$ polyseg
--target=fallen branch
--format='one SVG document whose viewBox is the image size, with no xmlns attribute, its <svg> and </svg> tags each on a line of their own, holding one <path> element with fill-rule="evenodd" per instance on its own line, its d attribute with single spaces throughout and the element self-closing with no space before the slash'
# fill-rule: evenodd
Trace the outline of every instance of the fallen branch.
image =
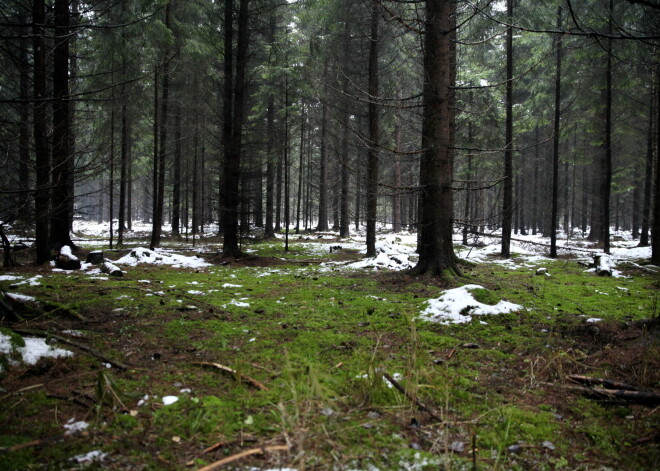
<svg viewBox="0 0 660 471">
<path fill-rule="evenodd" d="M 427 413 L 434 419 L 440 422 L 443 422 L 442 418 L 439 417 L 431 408 L 427 406 L 422 403 L 418 399 L 411 396 L 399 382 L 386 372 L 383 372 L 383 377 L 413 403 L 416 404 L 419 409 Z"/>
<path fill-rule="evenodd" d="M 639 389 L 631 385 L 622 382 L 614 381 L 606 379 L 599 378 L 595 378 L 579 375 L 568 375 L 566 378 L 574 382 L 579 383 L 590 385 L 600 385 L 608 389 L 617 390 L 621 390 L 638 391 Z"/>
<path fill-rule="evenodd" d="M 591 388 L 582 386 L 551 383 L 540 383 L 551 387 L 556 387 L 596 399 L 613 400 L 621 400 L 652 407 L 660 404 L 660 394 L 652 392 L 611 389 L 597 388 Z"/>
<path fill-rule="evenodd" d="M 289 445 L 277 445 L 273 446 L 263 447 L 249 449 L 222 459 L 201 468 L 196 471 L 212 471 L 217 469 L 224 465 L 252 455 L 263 454 L 275 451 L 289 451 Z"/>
<path fill-rule="evenodd" d="M 29 329 L 13 328 L 16 333 L 23 335 L 29 335 L 46 338 L 53 338 L 63 343 L 74 347 L 84 351 L 113 366 L 121 370 L 127 370 L 129 367 L 117 361 L 111 359 L 99 352 L 85 345 L 75 342 L 57 334 L 50 333 L 45 331 Z"/>
<path fill-rule="evenodd" d="M 211 367 L 219 370 L 225 373 L 233 375 L 238 379 L 240 379 L 247 384 L 250 385 L 259 390 L 265 391 L 269 389 L 262 383 L 248 376 L 239 373 L 235 370 L 226 366 L 222 365 L 218 363 L 210 362 L 195 362 L 192 364 L 203 366 Z"/>
</svg>

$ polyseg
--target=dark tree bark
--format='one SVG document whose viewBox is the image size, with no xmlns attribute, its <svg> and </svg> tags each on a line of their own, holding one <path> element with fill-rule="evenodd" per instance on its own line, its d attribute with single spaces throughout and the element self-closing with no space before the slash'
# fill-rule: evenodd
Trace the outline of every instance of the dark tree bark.
<svg viewBox="0 0 660 471">
<path fill-rule="evenodd" d="M 69 95 L 69 21 L 70 13 L 68 0 L 55 0 L 54 7 L 55 33 L 53 55 L 53 129 L 52 133 L 53 141 L 51 205 L 50 238 L 50 248 L 58 249 L 65 245 L 73 246 L 70 236 L 70 200 L 74 196 L 69 192 L 70 164 L 71 157 L 70 148 Z"/>
<path fill-rule="evenodd" d="M 160 245 L 160 241 L 162 232 L 164 201 L 165 179 L 165 168 L 167 148 L 168 111 L 169 95 L 169 67 L 170 63 L 169 52 L 169 48 L 165 49 L 165 60 L 162 66 L 162 82 L 161 86 L 162 92 L 162 96 L 160 103 L 158 139 L 159 143 L 158 154 L 157 158 L 158 162 L 157 175 L 153 175 L 157 180 L 155 206 L 153 210 L 152 233 L 150 246 L 152 250 Z M 170 28 L 171 2 L 168 2 L 165 10 L 165 27 Z"/>
<path fill-rule="evenodd" d="M 605 135 L 604 144 L 605 148 L 604 165 L 604 177 L 601 183 L 602 207 L 602 220 L 603 222 L 601 240 L 603 244 L 603 249 L 606 254 L 610 254 L 610 204 L 612 173 L 612 66 L 612 38 L 607 38 L 607 60 L 606 77 L 605 102 L 605 127 L 604 131 Z M 609 11 L 608 32 L 611 37 L 613 31 L 613 0 L 609 1 Z"/>
<path fill-rule="evenodd" d="M 468 245 L 468 235 L 469 229 L 472 194 L 472 164 L 473 156 L 471 151 L 468 151 L 467 158 L 467 166 L 465 195 L 464 208 L 464 220 L 462 234 L 462 241 L 463 245 Z M 468 142 L 473 142 L 473 129 L 472 122 L 468 122 Z"/>
<path fill-rule="evenodd" d="M 224 229 L 223 256 L 235 257 L 240 255 L 238 227 L 239 189 L 239 184 L 241 177 L 241 147 L 244 109 L 245 81 L 249 35 L 248 26 L 248 6 L 249 0 L 240 0 L 239 5 L 236 59 L 236 72 L 235 83 L 224 84 L 231 85 L 229 93 L 234 89 L 233 96 L 233 108 L 231 128 L 231 137 L 228 148 L 225 149 L 224 182 L 225 191 L 224 212 Z M 229 15 L 229 19 L 225 18 L 225 25 L 230 27 L 225 33 L 227 35 L 231 29 L 231 16 L 233 4 L 233 0 L 226 0 L 225 7 L 225 15 Z M 225 62 L 225 72 L 231 76 L 232 63 Z M 224 46 L 231 48 L 231 40 L 229 44 Z"/>
<path fill-rule="evenodd" d="M 109 231 L 109 248 L 113 249 L 114 227 L 114 195 L 115 177 L 114 172 L 115 168 L 115 110 L 113 105 L 111 110 L 110 121 L 110 151 L 109 174 L 109 203 L 108 207 Z M 114 103 L 114 90 L 112 94 L 111 102 Z"/>
<path fill-rule="evenodd" d="M 392 226 L 393 232 L 397 233 L 402 230 L 402 173 L 400 152 L 402 151 L 402 120 L 400 111 L 395 112 L 395 127 L 394 131 L 395 137 L 395 152 L 394 157 L 393 180 L 392 215 Z"/>
<path fill-rule="evenodd" d="M 306 118 L 305 109 L 305 105 L 303 102 L 302 106 L 300 128 L 300 138 L 299 157 L 298 180 L 297 196 L 296 219 L 296 223 L 295 230 L 296 234 L 300 234 L 301 209 L 303 193 L 304 158 L 305 146 L 304 144 L 305 140 L 305 124 Z"/>
<path fill-rule="evenodd" d="M 653 134 L 654 130 L 653 121 L 654 108 L 654 100 L 652 97 L 649 113 L 649 118 L 647 144 L 647 150 L 645 166 L 644 194 L 641 229 L 639 246 L 644 247 L 649 246 L 649 235 L 653 179 L 653 162 L 654 158 L 653 145 Z M 660 67 L 657 68 L 654 86 L 654 94 L 660 95 Z M 660 124 L 656 123 L 656 128 L 660 128 Z M 660 103 L 656 108 L 660 109 Z"/>
<path fill-rule="evenodd" d="M 378 3 L 374 0 L 372 4 L 371 31 L 369 59 L 368 91 L 370 98 L 368 107 L 369 111 L 369 149 L 367 167 L 367 208 L 366 257 L 372 257 L 376 256 L 376 227 L 378 192 L 378 176 L 379 158 L 378 154 L 379 136 L 379 124 L 378 107 L 376 101 L 379 95 L 379 72 L 378 68 L 379 44 L 379 18 Z"/>
<path fill-rule="evenodd" d="M 125 92 L 125 83 L 122 87 L 122 95 L 121 124 L 121 130 L 120 183 L 118 231 L 117 245 L 123 245 L 123 235 L 126 228 L 126 214 L 127 190 L 128 184 L 127 179 L 129 154 L 130 134 L 130 129 L 128 121 L 128 112 Z"/>
<path fill-rule="evenodd" d="M 506 45 L 506 73 L 507 77 L 506 90 L 506 118 L 504 164 L 504 182 L 502 219 L 502 224 L 501 255 L 506 258 L 510 258 L 510 242 L 512 226 L 513 206 L 513 97 L 513 29 L 511 25 L 507 28 Z M 513 0 L 507 0 L 507 14 L 509 23 L 513 23 Z"/>
<path fill-rule="evenodd" d="M 317 231 L 328 231 L 328 225 L 327 178 L 327 145 L 328 107 L 323 99 L 322 108 L 321 137 L 320 150 L 320 162 L 319 185 L 319 202 Z M 323 76 L 326 77 L 328 73 L 328 62 L 326 58 L 324 65 L 324 71 Z M 328 93 L 324 93 L 326 97 Z"/>
<path fill-rule="evenodd" d="M 48 104 L 46 100 L 47 86 L 46 54 L 44 26 L 46 17 L 44 0 L 34 0 L 32 8 L 34 69 L 33 84 L 34 92 L 33 127 L 36 176 L 35 207 L 35 232 L 36 260 L 37 264 L 42 264 L 50 259 L 49 229 L 49 208 L 50 196 L 49 192 L 50 180 L 50 164 L 48 139 L 47 112 Z"/>
<path fill-rule="evenodd" d="M 274 98 L 272 94 L 268 98 L 267 121 L 267 156 L 266 195 L 266 208 L 265 237 L 270 238 L 274 236 L 274 226 L 273 222 L 274 204 L 275 169 L 273 146 L 275 140 L 274 117 Z"/>
<path fill-rule="evenodd" d="M 452 47 L 450 43 L 452 16 L 455 11 L 455 4 L 450 0 L 427 0 L 424 41 L 424 66 L 422 147 L 423 151 L 420 166 L 421 208 L 419 247 L 419 261 L 413 273 L 442 276 L 448 271 L 458 273 L 452 240 L 453 218 L 453 195 L 452 191 L 453 165 L 451 147 L 450 121 L 452 114 L 450 108 L 452 88 Z"/>
<path fill-rule="evenodd" d="M 121 101 L 122 105 L 121 112 L 121 135 L 120 180 L 119 210 L 118 225 L 118 235 L 117 244 L 122 246 L 124 233 L 126 229 L 126 224 L 125 220 L 126 216 L 128 165 L 129 155 L 130 151 L 129 146 L 131 142 L 128 111 L 128 101 L 127 84 L 125 80 L 128 76 L 126 54 L 125 50 L 127 46 L 126 33 L 125 29 L 122 29 L 121 37 L 122 39 L 122 63 L 123 81 L 121 87 Z M 123 12 L 125 13 L 126 4 L 122 3 Z"/>
<path fill-rule="evenodd" d="M 553 177 L 552 196 L 552 203 L 550 233 L 551 244 L 550 253 L 550 257 L 557 258 L 557 234 L 558 212 L 559 161 L 560 124 L 561 112 L 561 70 L 562 48 L 562 40 L 560 36 L 556 36 L 555 44 L 556 54 L 555 96 L 554 124 L 553 147 L 553 156 L 552 173 Z M 561 31 L 562 19 L 562 9 L 560 5 L 557 11 L 557 29 Z"/>
<path fill-rule="evenodd" d="M 180 237 L 181 201 L 182 157 L 182 140 L 181 107 L 177 106 L 175 110 L 175 121 L 174 125 L 175 131 L 175 137 L 173 161 L 172 203 L 172 211 L 171 226 L 172 236 L 176 238 Z"/>
<path fill-rule="evenodd" d="M 20 82 L 19 86 L 21 102 L 20 107 L 19 140 L 19 184 L 21 188 L 30 188 L 30 134 L 30 93 L 29 89 L 30 81 L 30 64 L 28 56 L 29 42 L 23 38 L 19 52 L 20 76 Z M 30 194 L 26 192 L 19 197 L 20 198 L 17 210 L 17 215 L 20 220 L 27 220 L 31 212 Z M 30 29 L 26 27 L 22 29 L 26 39 L 29 37 Z M 21 23 L 28 24 L 27 11 L 21 19 Z"/>
<path fill-rule="evenodd" d="M 656 155 L 655 178 L 654 207 L 653 214 L 652 239 L 652 251 L 651 262 L 656 265 L 660 265 L 660 72 L 656 76 L 657 109 L 656 110 L 657 115 L 656 120 L 656 134 L 657 150 Z"/>
</svg>

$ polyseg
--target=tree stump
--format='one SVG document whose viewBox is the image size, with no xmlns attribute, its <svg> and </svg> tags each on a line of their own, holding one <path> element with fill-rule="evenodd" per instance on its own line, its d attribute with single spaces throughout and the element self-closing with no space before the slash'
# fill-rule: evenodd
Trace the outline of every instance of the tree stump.
<svg viewBox="0 0 660 471">
<path fill-rule="evenodd" d="M 103 251 L 94 251 L 89 253 L 86 259 L 86 263 L 90 263 L 94 265 L 98 265 L 104 262 L 104 256 Z"/>
<path fill-rule="evenodd" d="M 81 268 L 81 264 L 79 259 L 73 254 L 69 246 L 63 246 L 60 250 L 59 254 L 56 258 L 56 267 L 65 270 L 77 270 Z"/>
</svg>

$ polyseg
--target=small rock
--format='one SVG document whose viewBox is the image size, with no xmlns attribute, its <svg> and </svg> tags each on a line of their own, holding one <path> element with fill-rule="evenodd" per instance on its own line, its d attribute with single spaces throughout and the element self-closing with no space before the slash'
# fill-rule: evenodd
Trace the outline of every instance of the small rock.
<svg viewBox="0 0 660 471">
<path fill-rule="evenodd" d="M 321 409 L 320 413 L 325 416 L 329 417 L 334 414 L 334 412 L 331 408 L 327 407 L 322 409 Z"/>
<path fill-rule="evenodd" d="M 412 442 L 410 445 L 410 448 L 416 450 L 422 450 L 421 446 L 417 443 L 416 442 Z"/>
<path fill-rule="evenodd" d="M 461 453 L 465 450 L 465 446 L 464 442 L 460 441 L 455 441 L 451 443 L 450 447 L 449 447 L 451 451 L 457 453 Z"/>
<path fill-rule="evenodd" d="M 367 415 L 368 418 L 373 419 L 377 419 L 381 417 L 381 414 L 377 412 L 373 411 L 370 411 Z"/>
<path fill-rule="evenodd" d="M 520 454 L 522 451 L 522 447 L 519 445 L 512 445 L 507 448 L 507 451 L 512 454 Z"/>
<path fill-rule="evenodd" d="M 542 446 L 547 449 L 553 451 L 555 450 L 555 445 L 551 442 L 546 440 L 542 442 Z"/>
</svg>

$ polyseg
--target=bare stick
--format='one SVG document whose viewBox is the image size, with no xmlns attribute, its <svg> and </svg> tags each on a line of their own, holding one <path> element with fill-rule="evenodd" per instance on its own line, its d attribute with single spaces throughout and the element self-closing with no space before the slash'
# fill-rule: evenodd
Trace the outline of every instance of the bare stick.
<svg viewBox="0 0 660 471">
<path fill-rule="evenodd" d="M 264 384 L 248 376 L 240 374 L 235 370 L 226 366 L 222 365 L 218 363 L 210 362 L 196 362 L 192 364 L 204 366 L 212 367 L 221 371 L 225 373 L 232 374 L 238 378 L 239 376 L 242 381 L 260 390 L 264 391 L 268 389 Z"/>
<path fill-rule="evenodd" d="M 420 402 L 417 398 L 413 398 L 405 389 L 402 385 L 386 372 L 383 372 L 383 377 L 398 390 L 412 402 L 421 410 L 428 413 L 432 418 L 440 422 L 444 421 L 432 410 L 432 409 Z"/>
<path fill-rule="evenodd" d="M 284 445 L 277 445 L 275 446 L 262 447 L 249 449 L 222 459 L 201 468 L 196 471 L 213 471 L 224 465 L 238 460 L 252 455 L 263 454 L 275 451 L 288 451 L 290 446 Z"/>
<path fill-rule="evenodd" d="M 606 379 L 599 378 L 595 378 L 579 375 L 568 375 L 567 378 L 573 382 L 585 384 L 590 385 L 601 385 L 608 389 L 617 390 L 621 390 L 638 391 L 639 389 L 631 385 L 622 382 L 614 381 Z"/>
</svg>

